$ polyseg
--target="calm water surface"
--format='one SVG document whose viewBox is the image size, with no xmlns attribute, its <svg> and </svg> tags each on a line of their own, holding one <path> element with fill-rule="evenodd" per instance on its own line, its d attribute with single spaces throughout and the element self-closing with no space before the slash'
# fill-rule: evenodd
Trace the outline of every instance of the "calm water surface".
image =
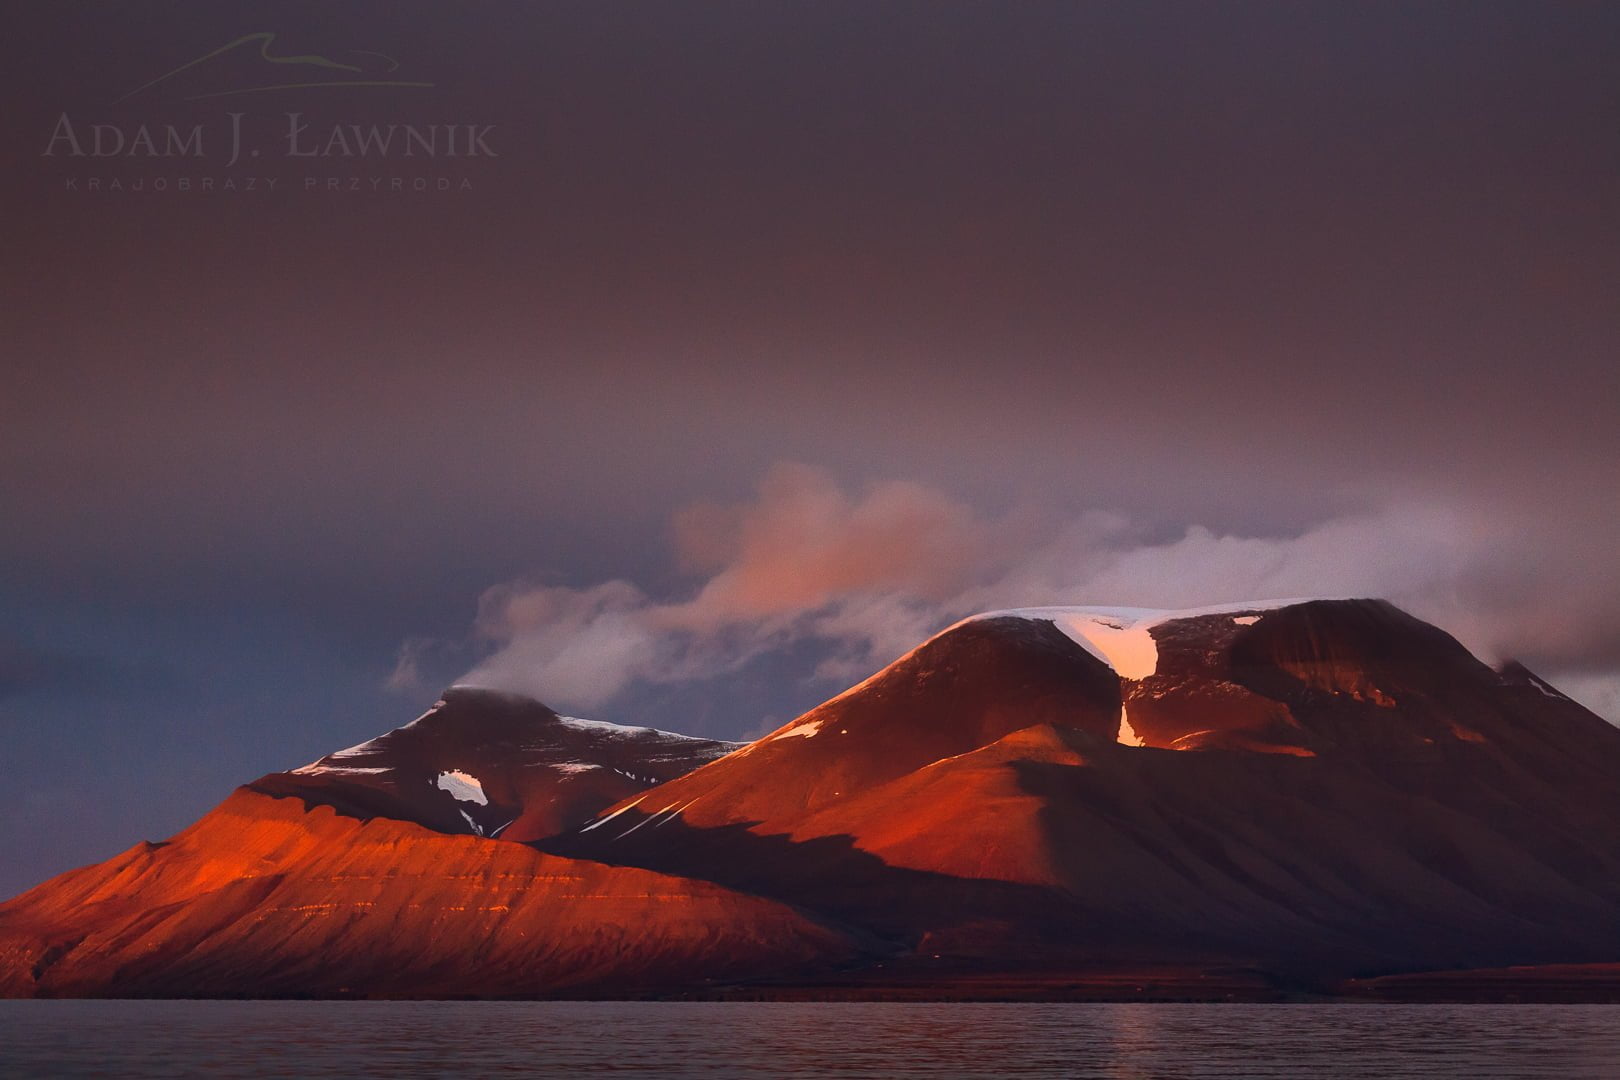
<svg viewBox="0 0 1620 1080">
<path fill-rule="evenodd" d="M 179 1077 L 546 1076 L 951 1078 L 1008 1077 L 1197 1080 L 1210 1077 L 1481 1077 L 1620 1078 L 1620 1006 L 581 1003 L 164 1002 L 0 1001 L 0 1077 Z"/>
</svg>

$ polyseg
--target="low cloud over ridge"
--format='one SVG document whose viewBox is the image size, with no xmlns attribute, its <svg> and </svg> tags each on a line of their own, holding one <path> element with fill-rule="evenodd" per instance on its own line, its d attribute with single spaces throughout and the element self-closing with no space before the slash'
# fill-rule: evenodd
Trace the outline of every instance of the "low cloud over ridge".
<svg viewBox="0 0 1620 1080">
<path fill-rule="evenodd" d="M 655 597 L 625 579 L 578 587 L 515 581 L 487 590 L 472 635 L 485 656 L 459 682 L 534 695 L 560 708 L 598 711 L 642 687 L 691 683 L 737 671 L 765 654 L 796 648 L 815 657 L 811 678 L 829 693 L 863 677 L 958 618 L 987 609 L 1065 603 L 1176 607 L 1283 596 L 1383 596 L 1456 634 L 1487 661 L 1520 656 L 1612 719 L 1620 712 L 1616 574 L 1594 575 L 1577 545 L 1548 543 L 1538 522 L 1413 499 L 1348 511 L 1287 535 L 1242 537 L 1189 523 L 1168 537 L 1116 512 L 1091 511 L 1068 515 L 1030 504 L 992 515 L 939 489 L 904 481 L 872 482 L 852 491 L 820 468 L 787 463 L 771 468 L 748 503 L 685 507 L 674 518 L 672 557 L 692 582 L 684 596 Z M 435 645 L 413 639 L 403 650 L 396 685 L 414 684 L 419 657 Z"/>
</svg>

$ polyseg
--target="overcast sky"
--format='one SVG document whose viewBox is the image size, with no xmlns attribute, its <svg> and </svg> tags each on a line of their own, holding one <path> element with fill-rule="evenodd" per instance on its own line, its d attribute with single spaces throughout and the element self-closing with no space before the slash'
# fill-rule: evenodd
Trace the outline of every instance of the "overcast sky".
<svg viewBox="0 0 1620 1080">
<path fill-rule="evenodd" d="M 1511 655 L 1620 720 L 1620 433 L 1620 82 L 1620 9 L 1606 4 L 699 3 L 387 3 L 224 4 L 12 3 L 4 112 L 3 381 L 0 394 L 0 723 L 9 768 L 0 803 L 0 894 L 185 825 L 239 784 L 409 721 L 455 678 L 523 690 L 574 713 L 732 738 L 760 732 L 817 703 L 967 611 L 1032 603 L 1188 605 L 1275 595 L 1386 595 L 1451 630 L 1488 660 Z M 345 155 L 361 126 L 462 132 L 461 153 Z M 142 126 L 169 156 L 93 156 L 94 125 L 139 151 Z"/>
</svg>

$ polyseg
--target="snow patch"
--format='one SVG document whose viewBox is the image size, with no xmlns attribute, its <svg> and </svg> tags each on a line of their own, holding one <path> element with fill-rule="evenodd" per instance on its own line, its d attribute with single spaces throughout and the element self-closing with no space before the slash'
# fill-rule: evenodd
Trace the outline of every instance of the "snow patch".
<svg viewBox="0 0 1620 1080">
<path fill-rule="evenodd" d="M 1146 623 L 1126 617 L 1117 617 L 1099 614 L 1078 614 L 1053 621 L 1071 638 L 1092 648 L 1123 678 L 1137 680 L 1148 678 L 1155 673 L 1158 659 L 1157 645 L 1149 630 L 1151 622 Z"/>
<path fill-rule="evenodd" d="M 577 730 L 590 732 L 614 738 L 644 738 L 650 736 L 662 739 L 694 741 L 706 741 L 700 737 L 643 726 L 631 726 L 567 716 L 558 716 L 557 721 L 564 726 Z"/>
<path fill-rule="evenodd" d="M 555 771 L 567 775 L 574 775 L 599 770 L 603 767 L 594 763 L 564 762 L 562 763 L 550 763 L 549 767 Z"/>
<path fill-rule="evenodd" d="M 647 796 L 643 795 L 620 809 L 585 826 L 580 829 L 580 833 L 591 831 L 605 824 L 639 804 Z"/>
<path fill-rule="evenodd" d="M 1257 615 L 1250 615 L 1246 616 L 1238 616 L 1233 618 L 1234 624 L 1241 626 L 1247 626 L 1255 624 L 1260 620 L 1261 616 Z"/>
<path fill-rule="evenodd" d="M 1119 731 L 1117 737 L 1117 742 L 1122 745 L 1141 747 L 1146 745 L 1129 722 L 1127 709 L 1122 706 Z"/>
<path fill-rule="evenodd" d="M 435 782 L 436 787 L 446 792 L 459 801 L 469 802 L 488 806 L 488 800 L 480 782 L 476 777 L 458 770 L 451 770 L 439 774 Z"/>
<path fill-rule="evenodd" d="M 296 774 L 309 775 L 345 772 L 356 773 L 380 773 L 392 770 L 384 768 L 369 768 L 323 765 L 322 762 L 339 761 L 377 756 L 386 754 L 385 746 L 379 744 L 388 736 L 384 735 L 328 754 L 314 762 L 291 771 Z M 441 699 L 421 715 L 402 727 L 409 728 L 429 718 L 447 703 Z"/>
<path fill-rule="evenodd" d="M 391 771 L 391 768 L 328 764 L 330 762 L 351 761 L 355 759 L 377 758 L 384 752 L 375 744 L 378 740 L 374 739 L 332 753 L 291 771 L 292 773 L 301 775 L 382 773 Z"/>
<path fill-rule="evenodd" d="M 556 719 L 562 725 L 576 730 L 587 731 L 611 737 L 629 737 L 657 733 L 654 729 L 642 727 L 637 728 L 600 721 L 590 720 L 568 716 L 560 716 Z"/>
<path fill-rule="evenodd" d="M 1182 610 L 1092 607 L 1039 607 L 992 611 L 973 616 L 963 622 L 1005 617 L 1050 621 L 1083 648 L 1108 665 L 1122 678 L 1136 680 L 1148 678 L 1156 672 L 1158 653 L 1151 629 L 1164 623 L 1212 615 L 1259 616 L 1254 614 L 1311 602 L 1307 599 L 1289 599 L 1245 602 Z"/>
<path fill-rule="evenodd" d="M 308 775 L 376 775 L 387 774 L 393 772 L 392 767 L 327 766 L 317 762 L 292 770 L 293 774 Z"/>
<path fill-rule="evenodd" d="M 662 815 L 666 814 L 675 807 L 675 803 L 670 805 L 644 818 L 614 838 L 615 841 L 624 838 L 657 819 Z"/>
<path fill-rule="evenodd" d="M 464 810 L 458 808 L 458 811 L 473 831 L 474 835 L 483 836 L 484 834 L 482 827 Z"/>
<path fill-rule="evenodd" d="M 677 808 L 670 813 L 653 828 L 659 828 L 678 817 L 688 808 L 696 802 L 702 796 L 697 796 Z"/>
<path fill-rule="evenodd" d="M 1530 683 L 1545 696 L 1557 700 L 1570 700 L 1567 696 L 1532 673 L 1526 672 Z"/>
<path fill-rule="evenodd" d="M 767 741 L 771 741 L 794 737 L 812 737 L 818 734 L 823 722 L 819 720 L 806 720 L 794 724 L 770 736 Z"/>
</svg>

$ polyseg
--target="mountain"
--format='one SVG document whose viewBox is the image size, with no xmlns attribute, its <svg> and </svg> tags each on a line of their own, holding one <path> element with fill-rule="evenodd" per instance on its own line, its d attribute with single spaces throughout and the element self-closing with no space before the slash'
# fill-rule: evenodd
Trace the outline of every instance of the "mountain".
<svg viewBox="0 0 1620 1080">
<path fill-rule="evenodd" d="M 310 805 L 327 805 L 355 817 L 383 817 L 413 822 L 437 831 L 529 841 L 545 838 L 588 820 L 597 810 L 685 773 L 742 745 L 563 716 L 532 698 L 460 687 L 451 689 L 421 717 L 402 727 L 289 772 L 271 774 L 248 785 L 250 790 L 277 797 L 297 796 Z"/>
<path fill-rule="evenodd" d="M 301 768 L 255 780 L 178 837 L 57 878 L 0 907 L 0 994 L 163 994 L 967 996 L 1250 996 L 1338 992 L 1390 996 L 1456 991 L 1459 970 L 1479 986 L 1577 986 L 1587 995 L 1620 987 L 1620 732 L 1516 663 L 1490 668 L 1449 635 L 1379 600 L 1294 600 L 1179 611 L 1063 607 L 985 613 L 950 627 L 875 675 L 764 738 L 741 747 L 561 717 L 533 700 L 459 688 L 414 723 Z"/>
<path fill-rule="evenodd" d="M 857 951 L 848 936 L 784 905 L 695 881 L 541 854 L 522 844 L 432 832 L 418 825 L 381 818 L 365 821 L 244 789 L 165 844 L 142 844 L 105 863 L 59 877 L 0 908 L 0 996 L 401 996 L 418 997 L 589 996 L 609 985 L 619 992 L 648 992 L 683 985 L 697 970 L 712 978 L 735 978 L 824 965 Z"/>
<path fill-rule="evenodd" d="M 491 997 L 598 993 L 608 972 L 617 991 L 647 992 L 682 985 L 696 969 L 716 979 L 819 967 L 855 954 L 849 934 L 784 905 L 698 881 L 547 855 L 507 838 L 545 836 L 587 820 L 602 807 L 719 756 L 735 745 L 566 717 L 531 699 L 454 687 L 424 715 L 401 728 L 289 772 L 271 774 L 243 786 L 193 826 L 164 843 L 143 843 L 104 863 L 62 875 L 0 907 L 0 996 L 335 996 Z"/>
<path fill-rule="evenodd" d="M 804 904 L 895 941 L 900 954 L 995 964 L 1009 957 L 1062 969 L 1180 963 L 1259 968 L 1305 983 L 1362 972 L 1620 957 L 1619 731 L 1517 667 L 1497 673 L 1445 633 L 1381 601 L 1303 601 L 1178 612 L 1083 608 L 1033 609 L 975 617 L 951 628 L 866 682 L 743 750 L 618 805 L 581 831 L 547 843 L 574 856 L 673 871 Z"/>
</svg>

